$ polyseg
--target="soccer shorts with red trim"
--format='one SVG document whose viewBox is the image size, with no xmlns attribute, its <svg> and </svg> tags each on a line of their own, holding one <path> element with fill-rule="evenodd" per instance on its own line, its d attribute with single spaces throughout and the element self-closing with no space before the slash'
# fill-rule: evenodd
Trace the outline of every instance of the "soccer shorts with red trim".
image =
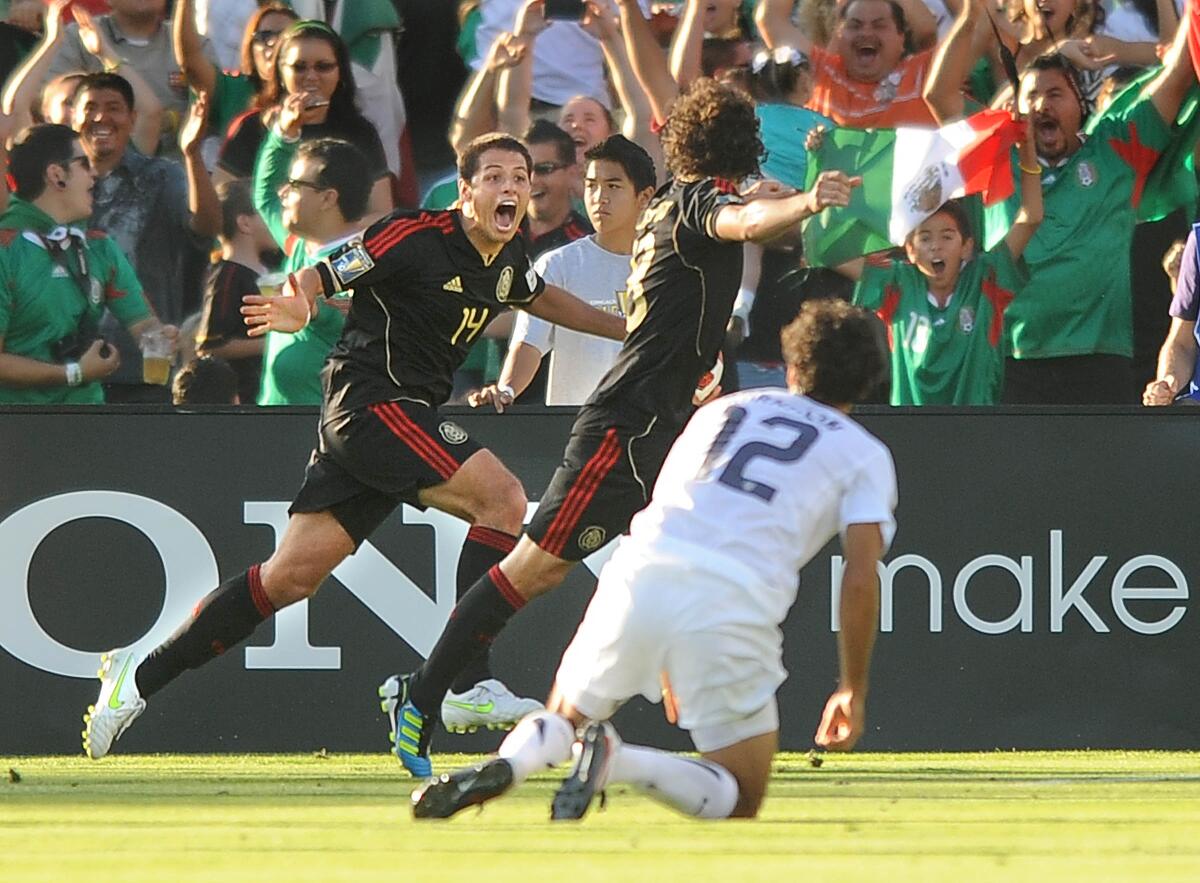
<svg viewBox="0 0 1200 883">
<path fill-rule="evenodd" d="M 579 561 L 627 531 L 632 516 L 646 505 L 668 450 L 679 432 L 678 426 L 661 427 L 658 418 L 648 417 L 632 420 L 585 406 L 574 425 L 563 456 L 563 464 L 555 471 L 526 534 L 544 551 L 568 561 Z"/>
<path fill-rule="evenodd" d="M 414 400 L 377 403 L 361 410 L 339 414 L 320 425 L 319 444 L 308 463 L 303 484 L 288 513 L 329 511 L 359 546 L 401 502 L 423 509 L 417 498 L 420 491 L 447 481 L 469 457 L 481 448 L 461 426 L 439 414 L 436 408 Z"/>
</svg>

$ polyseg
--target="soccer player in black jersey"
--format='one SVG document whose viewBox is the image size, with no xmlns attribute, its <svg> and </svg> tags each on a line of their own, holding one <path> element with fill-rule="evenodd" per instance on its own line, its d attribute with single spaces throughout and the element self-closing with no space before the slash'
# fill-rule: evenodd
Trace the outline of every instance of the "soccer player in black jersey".
<svg viewBox="0 0 1200 883">
<path fill-rule="evenodd" d="M 314 265 L 295 272 L 279 297 L 247 296 L 243 310 L 254 337 L 272 330 L 292 333 L 308 325 L 320 298 L 353 289 L 353 298 L 344 330 L 323 369 L 324 398 L 318 444 L 292 506 L 287 529 L 272 557 L 227 581 L 199 602 L 189 621 L 143 661 L 122 650 L 107 657 L 99 700 L 91 712 L 86 746 L 91 757 L 101 757 L 145 707 L 145 698 L 188 669 L 196 668 L 248 637 L 259 623 L 283 607 L 313 595 L 325 579 L 401 502 L 447 512 L 472 523 L 459 563 L 459 584 L 465 589 L 515 545 L 527 504 L 520 482 L 494 456 L 436 410 L 450 395 L 452 375 L 492 316 L 514 306 L 579 331 L 622 339 L 626 331 L 622 319 L 595 309 L 536 275 L 517 232 L 529 199 L 531 157 L 522 143 L 505 135 L 487 135 L 470 143 L 459 159 L 461 210 L 434 212 L 397 211 L 376 222 Z M 288 180 L 288 190 L 330 191 L 328 179 Z M 395 718 L 402 696 L 399 692 L 384 699 L 398 735 L 411 725 Z M 405 765 L 420 772 L 420 759 L 401 755 Z M 306 166 L 292 164 L 293 178 Z"/>
<path fill-rule="evenodd" d="M 639 220 L 624 311 L 629 332 L 617 361 L 579 411 L 564 453 L 564 463 L 553 476 L 531 524 L 514 549 L 467 592 L 425 664 L 408 681 L 406 757 L 427 759 L 433 719 L 462 662 L 492 641 L 512 615 L 529 600 L 558 586 L 577 562 L 626 530 L 632 516 L 646 504 L 663 459 L 691 412 L 695 383 L 717 358 L 739 284 L 742 266 L 742 242 L 773 239 L 829 205 L 847 205 L 852 188 L 862 182 L 838 172 L 823 173 L 809 193 L 775 193 L 774 198 L 742 199 L 735 183 L 757 173 L 762 149 L 752 103 L 740 91 L 709 79 L 700 79 L 674 103 L 661 138 L 671 179 L 657 194 Z"/>
</svg>

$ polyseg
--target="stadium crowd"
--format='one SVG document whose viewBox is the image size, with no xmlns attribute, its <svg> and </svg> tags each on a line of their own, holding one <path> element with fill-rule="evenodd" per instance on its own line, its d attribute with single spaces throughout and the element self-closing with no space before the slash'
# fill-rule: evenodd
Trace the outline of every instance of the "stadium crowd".
<svg viewBox="0 0 1200 883">
<path fill-rule="evenodd" d="M 0 151 L 7 170 L 0 198 L 0 404 L 149 403 L 275 405 L 320 403 L 322 364 L 342 332 L 352 297 L 326 297 L 302 331 L 249 336 L 242 316 L 243 296 L 279 291 L 286 275 L 329 255 L 395 208 L 445 210 L 461 197 L 454 155 L 487 131 L 520 136 L 531 153 L 531 197 L 521 233 L 539 275 L 608 313 L 628 313 L 629 256 L 639 253 L 639 216 L 667 176 L 660 137 L 674 97 L 705 77 L 733 85 L 753 99 L 763 148 L 761 173 L 729 184 L 748 196 L 808 190 L 822 169 L 864 178 L 851 202 L 764 244 L 748 242 L 723 354 L 723 389 L 785 385 L 779 334 L 807 299 L 835 296 L 872 308 L 887 327 L 893 370 L 873 400 L 901 405 L 1194 403 L 1200 399 L 1195 168 L 1200 100 L 1182 3 L 1161 0 L 464 0 L 455 12 L 408 0 L 10 0 L 0 3 Z M 620 345 L 557 328 L 528 314 L 503 313 L 481 330 L 455 381 L 453 400 L 502 410 L 520 403 L 581 404 L 616 358 Z M 984 171 L 997 188 L 925 179 L 906 189 L 900 173 L 909 130 L 979 124 L 989 107 L 1013 115 L 1002 150 Z M 862 130 L 896 129 L 895 154 L 880 165 L 876 144 Z M 894 218 L 907 206 L 920 214 L 897 235 Z M 631 166 L 624 138 L 645 150 Z M 949 166 L 968 153 L 957 141 Z"/>
</svg>

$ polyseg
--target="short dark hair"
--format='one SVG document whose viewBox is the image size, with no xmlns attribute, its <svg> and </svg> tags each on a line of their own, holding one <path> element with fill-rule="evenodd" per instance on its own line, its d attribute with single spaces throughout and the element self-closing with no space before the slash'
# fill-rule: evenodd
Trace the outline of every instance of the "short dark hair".
<svg viewBox="0 0 1200 883">
<path fill-rule="evenodd" d="M 337 205 L 345 220 L 352 221 L 361 218 L 366 212 L 373 183 L 368 172 L 369 164 L 366 156 L 358 147 L 344 140 L 332 138 L 324 138 L 302 143 L 296 153 L 296 158 L 306 157 L 319 163 L 316 183 L 336 191 L 338 195 Z"/>
<path fill-rule="evenodd" d="M 1081 114 L 1081 123 L 1085 120 L 1090 111 L 1090 106 L 1081 86 L 1078 69 L 1064 55 L 1058 52 L 1050 52 L 1036 57 L 1030 62 L 1021 75 L 1022 80 L 1027 74 L 1050 70 L 1058 71 L 1066 80 L 1079 105 Z M 1014 97 L 1019 99 L 1019 95 Z"/>
<path fill-rule="evenodd" d="M 85 91 L 94 90 L 109 90 L 118 92 L 123 98 L 129 110 L 135 110 L 134 90 L 128 80 L 116 73 L 101 72 L 88 74 L 82 77 L 75 92 L 76 101 Z"/>
<path fill-rule="evenodd" d="M 662 143 L 667 166 L 672 175 L 683 180 L 697 180 L 708 177 L 738 180 L 759 172 L 759 162 L 764 150 L 759 134 L 759 123 L 750 97 L 735 87 L 707 78 L 699 78 L 680 94 L 672 109 L 662 133 Z"/>
<path fill-rule="evenodd" d="M 489 150 L 498 150 L 520 154 L 524 159 L 527 171 L 531 172 L 532 158 L 525 144 L 513 136 L 496 132 L 481 135 L 470 141 L 459 156 L 458 165 L 458 173 L 461 180 L 470 181 L 478 171 L 482 155 Z"/>
<path fill-rule="evenodd" d="M 216 356 L 201 356 L 184 365 L 175 376 L 172 386 L 173 405 L 222 405 L 233 404 L 237 395 L 238 382 L 236 374 L 228 362 Z"/>
<path fill-rule="evenodd" d="M 19 133 L 10 151 L 9 172 L 15 184 L 14 194 L 24 200 L 34 200 L 43 194 L 46 184 L 46 169 L 51 165 L 57 165 L 67 170 L 74 155 L 74 145 L 78 140 L 78 134 L 68 126 L 56 124 L 38 124 L 26 128 Z"/>
<path fill-rule="evenodd" d="M 563 129 L 546 119 L 537 119 L 526 132 L 523 139 L 526 145 L 552 144 L 556 149 L 558 161 L 566 165 L 574 165 L 576 158 L 575 143 L 571 136 Z"/>
<path fill-rule="evenodd" d="M 230 241 L 238 235 L 238 218 L 250 215 L 256 215 L 256 210 L 253 203 L 252 186 L 248 179 L 235 179 L 221 183 L 215 188 L 221 205 L 222 217 L 221 237 Z"/>
<path fill-rule="evenodd" d="M 908 29 L 908 25 L 906 15 L 902 6 L 895 0 L 879 0 L 879 2 L 885 2 L 890 8 L 894 22 L 898 31 L 907 37 Z M 839 22 L 843 22 L 847 19 L 849 8 L 858 0 L 850 0 L 839 5 L 837 9 L 837 17 Z"/>
<path fill-rule="evenodd" d="M 653 160 L 647 152 L 639 145 L 622 135 L 615 134 L 593 146 L 585 154 L 585 159 L 589 161 L 604 160 L 613 162 L 621 166 L 623 170 L 634 186 L 635 191 L 640 192 L 647 188 L 653 188 L 656 184 L 656 172 Z"/>
<path fill-rule="evenodd" d="M 797 372 L 801 392 L 823 403 L 836 406 L 857 403 L 869 396 L 887 375 L 889 360 L 884 330 L 879 319 L 867 311 L 837 299 L 817 299 L 804 303 L 797 317 L 781 331 L 782 352 L 786 363 Z"/>
<path fill-rule="evenodd" d="M 949 200 L 928 216 L 927 220 L 939 214 L 948 214 L 957 228 L 961 238 L 965 240 L 973 238 L 972 228 L 968 214 L 959 200 Z M 915 226 L 907 238 L 912 238 L 915 234 L 917 229 Z"/>
</svg>

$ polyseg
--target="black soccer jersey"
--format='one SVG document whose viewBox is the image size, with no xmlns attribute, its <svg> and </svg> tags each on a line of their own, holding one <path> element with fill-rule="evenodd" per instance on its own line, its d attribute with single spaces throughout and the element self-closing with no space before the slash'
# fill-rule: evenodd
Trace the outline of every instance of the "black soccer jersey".
<svg viewBox="0 0 1200 883">
<path fill-rule="evenodd" d="M 374 403 L 409 398 L 440 406 L 450 395 L 453 374 L 465 359 L 469 348 L 493 317 L 513 306 L 531 303 L 544 289 L 544 282 L 533 270 L 523 242 L 517 236 L 488 264 L 463 232 L 459 211 L 399 211 L 385 217 L 316 265 L 328 293 L 353 289 L 353 301 L 342 335 L 325 364 L 326 407 L 349 412 Z"/>
<path fill-rule="evenodd" d="M 586 404 L 653 414 L 681 426 L 690 413 L 692 396 L 699 377 L 713 365 L 722 344 L 742 273 L 742 244 L 717 240 L 714 221 L 721 207 L 742 202 L 733 185 L 711 178 L 689 183 L 669 182 L 661 188 L 639 219 L 632 257 L 633 267 L 622 302 L 629 334 L 614 366 L 607 372 Z"/>
</svg>

